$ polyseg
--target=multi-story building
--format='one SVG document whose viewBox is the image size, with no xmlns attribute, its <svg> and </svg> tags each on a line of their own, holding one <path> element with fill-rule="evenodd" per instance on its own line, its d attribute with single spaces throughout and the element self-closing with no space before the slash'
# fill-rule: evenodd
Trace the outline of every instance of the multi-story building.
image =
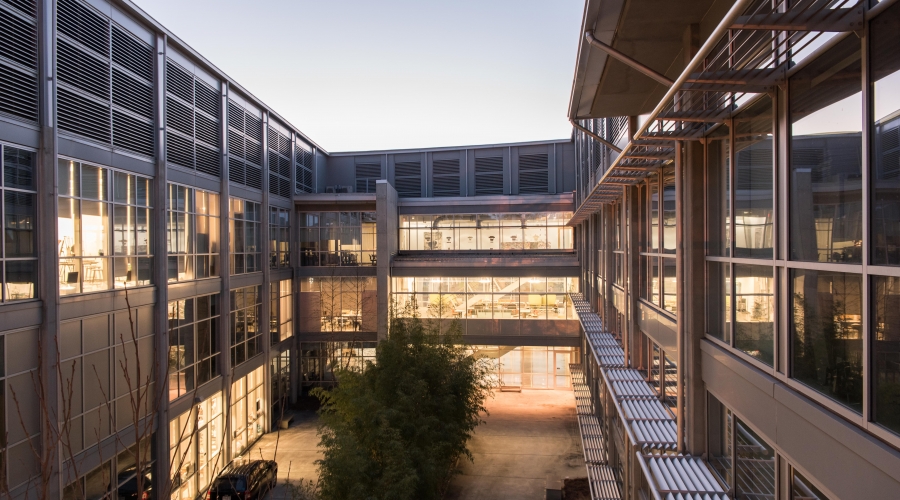
<svg viewBox="0 0 900 500">
<path fill-rule="evenodd" d="M 387 335 L 389 314 L 416 314 L 442 328 L 458 319 L 464 339 L 482 354 L 500 359 L 499 379 L 505 387 L 570 388 L 569 363 L 580 359 L 579 323 L 569 293 L 580 290 L 580 271 L 571 219 L 575 205 L 575 144 L 570 140 L 469 147 L 331 154 L 127 0 L 4 0 L 0 2 L 0 142 L 3 239 L 0 300 L 0 496 L 87 499 L 115 497 L 119 484 L 145 482 L 157 498 L 194 499 L 226 464 L 241 457 L 260 435 L 272 429 L 287 403 L 311 386 L 333 383 L 335 367 L 353 367 L 373 357 L 376 343 Z"/>
<path fill-rule="evenodd" d="M 584 331 L 579 413 L 595 498 L 726 498 L 841 499 L 897 498 L 900 485 L 900 326 L 897 322 L 900 202 L 897 196 L 898 145 L 900 5 L 893 1 L 630 0 L 626 2 L 587 0 L 568 116 L 576 126 L 577 182 L 573 220 L 581 269 L 581 295 L 574 298 Z"/>
</svg>

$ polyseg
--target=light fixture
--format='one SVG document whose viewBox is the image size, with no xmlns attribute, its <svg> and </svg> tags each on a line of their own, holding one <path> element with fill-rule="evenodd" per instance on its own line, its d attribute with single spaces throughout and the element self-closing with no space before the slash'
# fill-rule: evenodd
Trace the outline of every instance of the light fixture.
<svg viewBox="0 0 900 500">
<path fill-rule="evenodd" d="M 517 235 L 511 235 L 510 238 L 514 243 L 517 239 Z"/>
</svg>

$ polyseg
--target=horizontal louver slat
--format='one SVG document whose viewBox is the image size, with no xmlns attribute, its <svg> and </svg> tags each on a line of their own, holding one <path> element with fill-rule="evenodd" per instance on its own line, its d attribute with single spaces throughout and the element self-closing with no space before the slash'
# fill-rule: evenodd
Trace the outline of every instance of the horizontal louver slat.
<svg viewBox="0 0 900 500">
<path fill-rule="evenodd" d="M 0 112 L 30 121 L 37 121 L 38 115 L 38 92 L 36 75 L 29 75 L 0 63 Z"/>
<path fill-rule="evenodd" d="M 60 81 L 71 85 L 104 100 L 108 100 L 110 93 L 109 66 L 108 62 L 88 54 L 64 40 L 60 39 L 57 43 L 57 72 Z"/>
<path fill-rule="evenodd" d="M 191 109 L 170 96 L 167 96 L 166 109 L 167 123 L 168 127 L 190 136 L 194 135 L 193 115 Z"/>
<path fill-rule="evenodd" d="M 113 145 L 119 147 L 150 157 L 154 156 L 154 150 L 153 127 L 152 123 L 144 122 L 115 109 L 113 112 Z"/>
<path fill-rule="evenodd" d="M 220 106 L 220 97 L 218 93 L 215 89 L 199 80 L 195 80 L 194 86 L 195 90 L 195 106 L 212 117 L 218 119 Z"/>
<path fill-rule="evenodd" d="M 127 75 L 115 67 L 113 70 L 113 94 L 112 92 L 113 103 L 151 120 L 153 116 L 153 100 L 152 87 L 137 80 Z"/>
<path fill-rule="evenodd" d="M 221 177 L 220 158 L 219 151 L 214 149 L 209 148 L 200 144 L 195 144 L 196 158 L 195 163 L 197 171 L 217 177 Z"/>
<path fill-rule="evenodd" d="M 110 119 L 109 108 L 78 95 L 64 88 L 58 88 L 58 123 L 60 129 L 71 132 L 106 143 L 110 143 Z"/>
<path fill-rule="evenodd" d="M 20 64 L 30 69 L 37 69 L 37 33 L 36 22 L 23 19 L 0 8 L 0 56 Z"/>
<path fill-rule="evenodd" d="M 193 155 L 193 145 L 191 141 L 180 136 L 170 131 L 166 135 L 166 157 L 167 163 L 174 164 L 189 168 L 194 168 Z"/>
<path fill-rule="evenodd" d="M 193 105 L 193 76 L 171 60 L 167 60 L 166 69 L 166 91 L 179 98 L 189 105 Z"/>
<path fill-rule="evenodd" d="M 195 130 L 196 138 L 211 146 L 218 148 L 219 146 L 219 122 L 211 120 L 201 113 L 195 113 Z"/>
<path fill-rule="evenodd" d="M 503 194 L 503 157 L 487 157 L 479 158 L 475 157 L 475 195 L 484 195 Z"/>
<path fill-rule="evenodd" d="M 245 165 L 243 161 L 234 158 L 230 158 L 228 163 L 229 167 L 229 181 L 241 184 L 245 184 Z"/>
<path fill-rule="evenodd" d="M 84 6 L 76 0 L 57 0 L 57 30 L 100 55 L 108 56 L 110 41 L 109 25 L 108 21 L 88 7 Z"/>
<path fill-rule="evenodd" d="M 432 164 L 432 184 L 433 186 L 432 195 L 437 197 L 460 196 L 460 163 L 458 158 L 452 159 L 434 160 Z"/>
<path fill-rule="evenodd" d="M 153 75 L 153 59 L 151 47 L 137 40 L 118 27 L 113 26 L 112 35 L 112 52 L 113 62 L 123 67 L 148 82 L 152 81 Z"/>
<path fill-rule="evenodd" d="M 32 17 L 36 17 L 36 10 L 37 4 L 35 0 L 0 0 L 4 3 L 17 9 L 21 12 Z"/>
<path fill-rule="evenodd" d="M 262 169 L 258 167 L 250 165 L 246 165 L 246 185 L 250 187 L 258 189 L 262 189 Z"/>
<path fill-rule="evenodd" d="M 519 171 L 518 178 L 520 194 L 544 194 L 549 192 L 549 175 L 548 171 L 549 157 L 545 152 L 541 154 L 524 154 L 519 156 Z"/>
</svg>

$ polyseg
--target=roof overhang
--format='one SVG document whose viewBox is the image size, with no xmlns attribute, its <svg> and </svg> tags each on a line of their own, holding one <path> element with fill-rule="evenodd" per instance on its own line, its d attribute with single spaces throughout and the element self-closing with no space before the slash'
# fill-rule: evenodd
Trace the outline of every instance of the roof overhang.
<svg viewBox="0 0 900 500">
<path fill-rule="evenodd" d="M 689 59 L 683 52 L 688 27 L 693 24 L 699 25 L 699 32 L 708 34 L 734 1 L 728 0 L 692 0 L 688 2 L 667 0 L 586 0 L 568 116 L 574 120 L 620 116 L 637 116 L 651 112 L 668 89 L 663 85 L 589 44 L 582 34 L 591 29 L 597 39 L 673 80 L 679 75 Z"/>
</svg>

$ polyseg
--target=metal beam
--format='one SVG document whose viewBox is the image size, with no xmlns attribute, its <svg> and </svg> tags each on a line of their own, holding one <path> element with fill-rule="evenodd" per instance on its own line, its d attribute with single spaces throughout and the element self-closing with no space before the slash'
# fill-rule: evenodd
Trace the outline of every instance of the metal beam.
<svg viewBox="0 0 900 500">
<path fill-rule="evenodd" d="M 778 31 L 806 31 L 829 32 L 842 32 L 858 30 L 863 28 L 864 18 L 863 7 L 860 5 L 852 8 L 829 9 L 824 8 L 816 12 L 795 12 L 757 14 L 738 17 L 732 25 L 731 29 Z"/>
<path fill-rule="evenodd" d="M 570 118 L 569 120 L 572 125 L 577 129 L 583 132 L 593 139 L 597 141 L 618 153 L 621 153 L 622 149 L 617 146 L 578 124 L 575 120 Z"/>
<path fill-rule="evenodd" d="M 638 61 L 606 44 L 602 42 L 593 36 L 593 30 L 589 30 L 585 32 L 585 37 L 591 46 L 603 51 L 619 61 L 668 87 L 672 86 L 674 82 L 669 78 Z"/>
</svg>

